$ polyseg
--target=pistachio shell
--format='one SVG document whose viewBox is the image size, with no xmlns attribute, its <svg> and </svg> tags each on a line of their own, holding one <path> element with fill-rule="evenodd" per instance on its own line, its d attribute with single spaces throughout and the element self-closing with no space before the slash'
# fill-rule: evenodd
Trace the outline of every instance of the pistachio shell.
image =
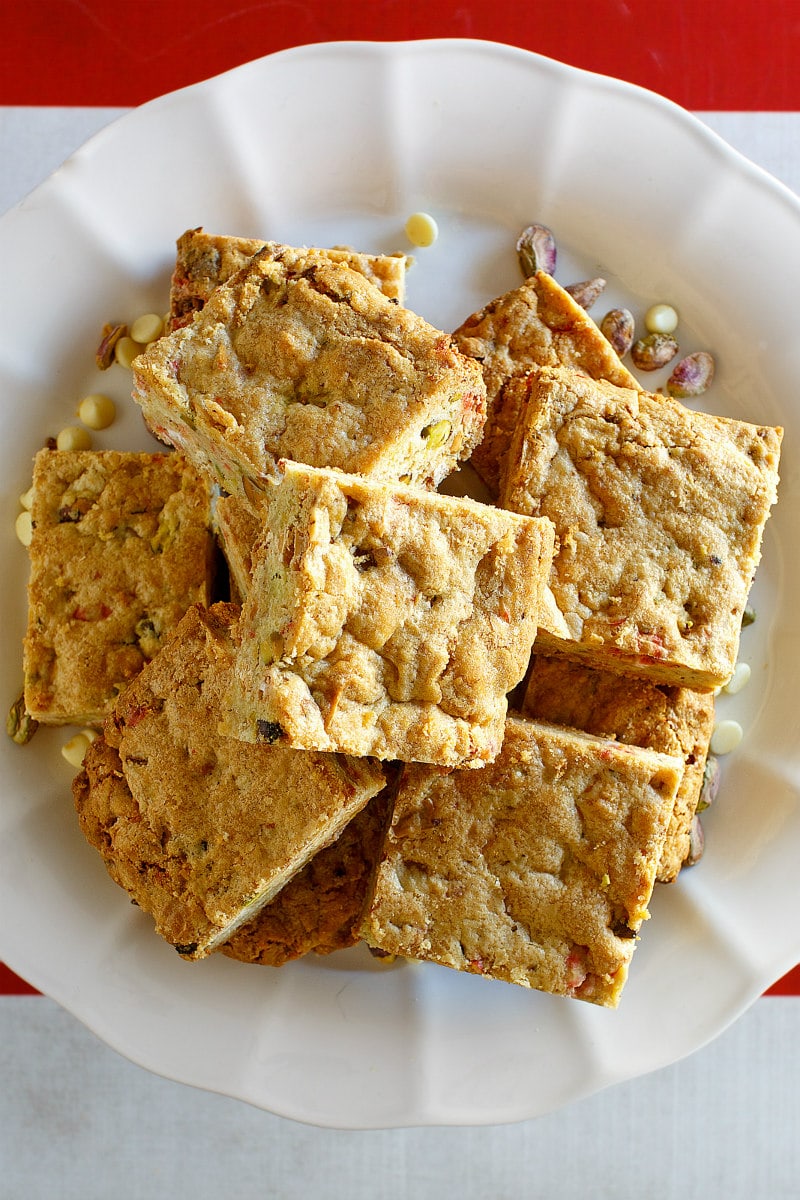
<svg viewBox="0 0 800 1200">
<path fill-rule="evenodd" d="M 699 862 L 703 855 L 705 847 L 705 838 L 702 824 L 699 817 L 695 816 L 692 821 L 690 829 L 690 840 L 689 851 L 684 861 L 683 865 L 687 867 L 692 866 Z"/>
<path fill-rule="evenodd" d="M 700 813 L 712 805 L 718 794 L 721 775 L 719 762 L 715 755 L 708 754 L 705 764 L 702 783 L 696 811 Z"/>
<path fill-rule="evenodd" d="M 606 313 L 600 324 L 600 329 L 619 357 L 623 357 L 630 350 L 635 334 L 635 323 L 632 313 L 627 309 L 616 308 Z"/>
<path fill-rule="evenodd" d="M 667 382 L 667 391 L 672 397 L 681 399 L 695 397 L 704 393 L 713 381 L 715 370 L 715 362 L 711 354 L 701 351 L 684 357 L 674 369 Z"/>
<path fill-rule="evenodd" d="M 555 270 L 557 255 L 555 240 L 550 229 L 540 224 L 532 224 L 524 229 L 520 235 L 516 246 L 520 267 L 524 277 L 528 278 L 540 270 L 552 275 Z"/>
<path fill-rule="evenodd" d="M 128 328 L 126 324 L 105 324 L 102 329 L 100 342 L 95 355 L 96 366 L 101 370 L 107 370 L 115 360 L 115 349 L 117 344 L 122 337 L 127 336 Z"/>
<path fill-rule="evenodd" d="M 679 347 L 675 338 L 668 334 L 651 333 L 635 342 L 631 348 L 632 361 L 637 368 L 644 371 L 653 371 L 665 366 L 678 354 Z"/>
<path fill-rule="evenodd" d="M 565 289 L 584 310 L 588 310 L 595 302 L 606 287 L 606 280 L 601 277 L 597 277 L 592 279 L 586 280 L 567 286 Z"/>
</svg>

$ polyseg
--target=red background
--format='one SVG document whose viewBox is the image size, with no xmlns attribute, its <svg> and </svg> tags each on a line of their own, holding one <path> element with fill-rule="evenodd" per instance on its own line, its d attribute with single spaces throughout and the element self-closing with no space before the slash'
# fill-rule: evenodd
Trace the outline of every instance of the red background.
<svg viewBox="0 0 800 1200">
<path fill-rule="evenodd" d="M 96 0 L 29 0 L 24 4 L 5 3 L 0 48 L 0 103 L 18 105 L 80 105 L 131 106 L 270 52 L 303 43 L 348 39 L 397 40 L 433 37 L 471 37 L 510 43 L 586 68 L 646 86 L 696 110 L 795 110 L 800 108 L 800 6 L 796 0 L 573 0 L 490 0 L 454 0 L 451 6 L 423 0 L 243 0 L 229 7 L 217 0 L 144 0 L 128 5 Z"/>
<path fill-rule="evenodd" d="M 274 51 L 311 42 L 358 39 L 401 40 L 435 37 L 470 37 L 510 43 L 586 69 L 608 74 L 652 89 L 692 110 L 794 111 L 800 109 L 800 5 L 797 0 L 675 0 L 669 4 L 643 0 L 528 0 L 456 1 L 449 7 L 427 0 L 245 0 L 227 8 L 218 0 L 140 0 L 134 5 L 111 4 L 106 0 L 30 0 L 24 5 L 6 3 L 0 45 L 0 105 L 67 105 L 129 107 Z M 35 991 L 0 963 L 0 994 L 21 994 Z M 800 994 L 800 965 L 770 990 L 771 994 Z"/>
</svg>

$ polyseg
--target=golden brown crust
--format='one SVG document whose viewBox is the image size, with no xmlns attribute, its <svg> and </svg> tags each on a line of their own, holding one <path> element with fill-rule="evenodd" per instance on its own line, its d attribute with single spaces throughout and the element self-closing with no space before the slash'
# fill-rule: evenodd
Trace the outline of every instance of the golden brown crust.
<svg viewBox="0 0 800 1200">
<path fill-rule="evenodd" d="M 282 483 L 270 490 L 265 536 L 255 551 L 253 583 L 242 611 L 234 686 L 229 698 L 231 733 L 255 741 L 264 733 L 293 746 L 396 759 L 478 766 L 496 756 L 503 734 L 507 694 L 524 676 L 537 624 L 541 592 L 553 550 L 551 523 L 532 521 L 477 502 L 284 462 Z"/>
<path fill-rule="evenodd" d="M 682 760 L 516 717 L 509 717 L 501 755 L 481 772 L 439 770 L 419 765 L 405 767 L 362 932 L 369 944 L 390 953 L 432 960 L 455 968 L 609 1006 L 617 1005 L 641 922 L 645 920 L 667 824 L 682 771 Z"/>
<path fill-rule="evenodd" d="M 331 846 L 318 852 L 311 860 L 252 921 L 240 927 L 219 950 L 227 956 L 241 961 L 276 967 L 310 952 L 325 954 L 354 945 L 359 939 L 358 929 L 372 875 L 377 862 L 391 809 L 391 797 L 385 788 L 354 818 Z"/>
<path fill-rule="evenodd" d="M 454 348 L 451 338 L 387 298 L 355 270 L 296 250 L 277 257 L 259 253 L 227 283 L 216 289 L 192 324 L 154 342 L 134 360 L 134 395 L 154 433 L 186 452 L 202 471 L 209 472 L 231 494 L 247 495 L 275 476 L 277 462 L 281 457 L 393 479 L 404 477 L 423 486 L 435 485 L 472 452 L 485 419 L 485 388 L 479 366 Z"/>
<path fill-rule="evenodd" d="M 266 251 L 273 255 L 293 250 L 300 253 L 319 255 L 332 262 L 350 266 L 379 288 L 386 297 L 401 304 L 404 299 L 406 269 L 409 261 L 404 254 L 384 255 L 367 254 L 344 248 L 321 249 L 315 248 L 291 248 L 279 243 L 233 236 L 209 234 L 201 228 L 184 231 L 177 241 L 176 261 L 171 281 L 168 332 L 191 322 L 195 313 L 203 307 L 215 288 L 240 271 L 257 252 Z"/>
<path fill-rule="evenodd" d="M 549 517 L 556 527 L 557 547 L 549 586 L 556 605 L 539 633 L 542 650 L 559 649 L 603 669 L 644 674 L 659 682 L 708 689 L 725 684 L 734 669 L 745 602 L 760 556 L 763 529 L 776 497 L 781 430 L 692 411 L 668 397 L 620 388 L 559 368 L 538 368 L 513 384 L 519 393 L 521 416 L 510 449 L 501 502 L 515 511 Z"/>
<path fill-rule="evenodd" d="M 230 630 L 238 612 L 233 605 L 191 608 L 169 641 L 120 698 L 101 738 L 91 745 L 73 790 L 81 825 L 90 842 L 102 853 L 110 874 L 155 921 L 158 932 L 187 958 L 203 957 L 258 911 L 320 850 L 331 843 L 382 786 L 385 778 L 376 764 L 330 755 L 304 754 L 280 747 L 244 745 L 217 733 L 232 661 Z"/>
<path fill-rule="evenodd" d="M 519 407 L 517 394 L 504 386 L 510 378 L 525 373 L 535 366 L 563 366 L 576 369 L 595 379 L 604 379 L 623 387 L 637 388 L 639 384 L 623 365 L 610 344 L 582 307 L 547 273 L 539 271 L 519 287 L 497 298 L 466 320 L 453 335 L 458 347 L 481 363 L 487 390 L 487 417 L 482 440 L 473 453 L 471 461 L 495 499 L 499 493 L 509 441 L 517 422 Z"/>
<path fill-rule="evenodd" d="M 210 531 L 210 501 L 208 485 L 182 456 L 96 451 L 42 450 L 35 458 L 33 484 L 33 537 L 30 548 L 29 618 L 24 647 L 25 699 L 28 712 L 42 723 L 99 724 L 110 710 L 121 688 L 151 659 L 191 604 L 207 601 L 212 574 L 213 540 Z"/>
<path fill-rule="evenodd" d="M 652 682 L 646 679 L 597 670 L 559 655 L 534 654 L 522 707 L 528 716 L 682 758 L 685 766 L 659 864 L 657 880 L 671 883 L 677 876 L 690 849 L 690 828 L 699 800 L 714 721 L 714 695 Z"/>
</svg>

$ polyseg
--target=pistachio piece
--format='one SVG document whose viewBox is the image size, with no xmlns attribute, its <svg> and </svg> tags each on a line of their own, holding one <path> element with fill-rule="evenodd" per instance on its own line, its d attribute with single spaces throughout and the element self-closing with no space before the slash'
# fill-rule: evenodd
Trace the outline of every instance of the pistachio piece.
<svg viewBox="0 0 800 1200">
<path fill-rule="evenodd" d="M 595 302 L 606 287 L 606 280 L 600 276 L 592 279 L 586 280 L 567 286 L 565 289 L 584 310 L 588 310 Z"/>
<path fill-rule="evenodd" d="M 667 390 L 670 396 L 681 399 L 695 397 L 704 393 L 713 381 L 715 370 L 715 361 L 711 354 L 703 350 L 684 357 L 674 369 L 667 382 Z"/>
<path fill-rule="evenodd" d="M 756 620 L 757 616 L 756 611 L 753 607 L 748 605 L 745 608 L 743 612 L 741 624 L 742 628 L 752 625 Z"/>
<path fill-rule="evenodd" d="M 24 695 L 20 694 L 10 708 L 6 722 L 7 733 L 11 740 L 20 745 L 24 745 L 29 742 L 38 728 L 39 724 L 26 710 L 24 702 Z"/>
<path fill-rule="evenodd" d="M 654 371 L 666 365 L 677 355 L 679 348 L 677 341 L 670 334 L 651 333 L 635 342 L 631 348 L 631 356 L 634 364 L 638 369 L 646 371 Z"/>
<path fill-rule="evenodd" d="M 696 809 L 698 814 L 709 808 L 716 798 L 719 790 L 721 774 L 718 758 L 710 753 L 706 759 L 700 793 Z"/>
<path fill-rule="evenodd" d="M 702 858 L 705 847 L 705 840 L 703 828 L 700 818 L 696 815 L 692 821 L 690 828 L 690 836 L 689 849 L 683 864 L 686 867 L 694 866 Z"/>
<path fill-rule="evenodd" d="M 126 324 L 105 324 L 102 329 L 100 342 L 95 355 L 96 366 L 101 370 L 107 370 L 115 361 L 115 350 L 117 343 L 123 336 L 127 336 L 128 328 Z"/>
<path fill-rule="evenodd" d="M 635 325 L 632 313 L 627 309 L 615 308 L 606 313 L 600 324 L 600 329 L 620 358 L 630 350 L 635 334 Z"/>
<path fill-rule="evenodd" d="M 425 427 L 421 431 L 421 436 L 426 442 L 427 448 L 432 450 L 440 447 L 447 439 L 451 431 L 451 423 L 447 420 L 441 420 Z"/>
<path fill-rule="evenodd" d="M 550 229 L 540 224 L 532 224 L 524 229 L 517 240 L 516 249 L 523 277 L 528 278 L 540 270 L 552 275 L 555 270 L 557 255 L 555 240 Z"/>
</svg>

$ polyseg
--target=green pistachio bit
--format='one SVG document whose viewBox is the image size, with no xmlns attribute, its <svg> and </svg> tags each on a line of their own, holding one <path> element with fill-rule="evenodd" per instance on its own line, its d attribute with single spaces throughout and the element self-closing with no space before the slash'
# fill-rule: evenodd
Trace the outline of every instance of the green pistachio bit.
<svg viewBox="0 0 800 1200">
<path fill-rule="evenodd" d="M 433 424 L 425 427 L 421 431 L 421 436 L 425 441 L 428 449 L 435 449 L 440 447 L 447 439 L 451 431 L 451 423 L 447 420 L 441 420 Z"/>
<path fill-rule="evenodd" d="M 128 324 L 119 323 L 117 324 L 105 324 L 102 329 L 100 340 L 95 356 L 96 365 L 101 371 L 109 368 L 115 360 L 115 354 L 116 346 L 120 339 L 128 334 Z"/>
<path fill-rule="evenodd" d="M 24 696 L 22 693 L 12 705 L 9 711 L 6 722 L 6 728 L 8 735 L 16 744 L 24 745 L 29 742 L 39 727 L 39 723 L 25 710 Z"/>
<path fill-rule="evenodd" d="M 747 606 L 744 610 L 741 623 L 742 628 L 752 625 L 755 621 L 757 616 L 756 611 L 753 607 Z"/>
</svg>

